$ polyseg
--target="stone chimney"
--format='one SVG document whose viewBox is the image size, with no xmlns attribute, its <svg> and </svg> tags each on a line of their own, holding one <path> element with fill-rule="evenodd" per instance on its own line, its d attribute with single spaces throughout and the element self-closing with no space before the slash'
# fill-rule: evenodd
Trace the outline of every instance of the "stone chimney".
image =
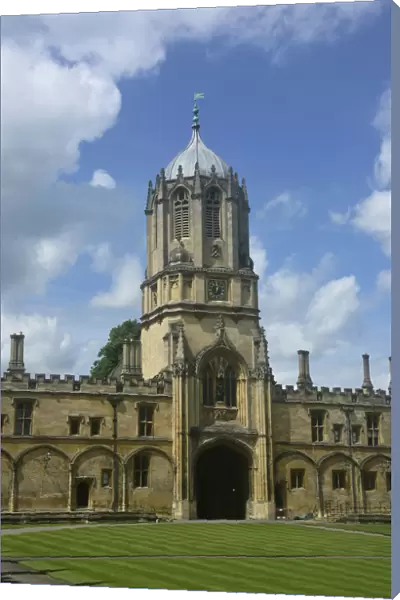
<svg viewBox="0 0 400 600">
<path fill-rule="evenodd" d="M 390 395 L 391 395 L 392 389 L 392 384 L 391 377 L 392 379 L 391 370 L 391 357 L 389 357 L 389 381 L 388 390 Z"/>
<path fill-rule="evenodd" d="M 368 354 L 364 354 L 362 355 L 363 363 L 363 378 L 362 389 L 366 392 L 371 392 L 373 389 L 373 387 L 370 374 L 370 364 L 369 360 L 370 358 Z"/>
<path fill-rule="evenodd" d="M 297 383 L 298 388 L 308 388 L 312 387 L 313 383 L 310 375 L 309 356 L 309 351 L 303 350 L 298 350 L 299 366 L 299 373 Z"/>
<path fill-rule="evenodd" d="M 24 359 L 24 336 L 21 331 L 19 334 L 11 334 L 10 339 L 10 358 L 8 370 L 11 373 L 21 373 L 21 374 L 25 372 Z"/>
</svg>

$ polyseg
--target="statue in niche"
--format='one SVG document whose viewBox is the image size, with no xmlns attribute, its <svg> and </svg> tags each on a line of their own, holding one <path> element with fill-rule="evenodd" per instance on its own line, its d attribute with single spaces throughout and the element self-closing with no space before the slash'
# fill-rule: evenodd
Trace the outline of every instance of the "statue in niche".
<svg viewBox="0 0 400 600">
<path fill-rule="evenodd" d="M 216 380 L 216 393 L 215 391 L 216 397 L 216 403 L 224 403 L 224 377 L 219 375 L 218 376 Z"/>
</svg>

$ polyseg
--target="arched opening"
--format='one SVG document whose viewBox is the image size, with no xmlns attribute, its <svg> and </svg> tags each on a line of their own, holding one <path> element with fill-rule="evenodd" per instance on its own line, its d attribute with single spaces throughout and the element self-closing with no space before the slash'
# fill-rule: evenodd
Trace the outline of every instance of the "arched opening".
<svg viewBox="0 0 400 600">
<path fill-rule="evenodd" d="M 89 504 L 90 485 L 87 479 L 79 482 L 76 488 L 76 508 L 81 509 L 88 508 Z"/>
<path fill-rule="evenodd" d="M 190 237 L 190 225 L 189 202 L 188 191 L 184 188 L 178 188 L 174 195 L 173 205 L 174 211 L 174 238 L 177 240 Z"/>
<path fill-rule="evenodd" d="M 281 480 L 275 484 L 275 496 L 276 514 L 277 518 L 282 518 L 286 517 L 287 501 L 287 485 L 286 481 Z"/>
<path fill-rule="evenodd" d="M 221 208 L 219 191 L 215 188 L 212 188 L 207 191 L 206 197 L 205 216 L 205 231 L 206 237 L 212 239 L 216 239 L 221 237 L 221 217 L 220 210 Z"/>
<path fill-rule="evenodd" d="M 250 490 L 249 479 L 249 460 L 244 454 L 225 444 L 219 444 L 206 450 L 199 456 L 196 467 L 196 484 L 197 518 L 210 520 L 221 519 L 244 520 L 246 516 L 246 508 Z"/>
</svg>

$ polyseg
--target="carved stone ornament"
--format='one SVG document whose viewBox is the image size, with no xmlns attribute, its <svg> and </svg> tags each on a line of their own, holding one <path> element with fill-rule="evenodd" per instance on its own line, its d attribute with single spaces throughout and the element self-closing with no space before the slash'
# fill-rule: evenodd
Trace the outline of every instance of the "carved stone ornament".
<svg viewBox="0 0 400 600">
<path fill-rule="evenodd" d="M 181 361 L 177 361 L 173 363 L 172 368 L 173 375 L 176 377 L 182 377 L 188 374 L 188 366 L 186 362 Z"/>
<path fill-rule="evenodd" d="M 222 340 L 224 336 L 225 332 L 225 324 L 224 319 L 222 315 L 219 315 L 217 319 L 217 323 L 216 324 L 215 329 L 217 340 Z"/>
<path fill-rule="evenodd" d="M 217 244 L 213 244 L 211 251 L 211 254 L 212 258 L 217 259 L 221 257 L 222 252 L 220 246 Z"/>
<path fill-rule="evenodd" d="M 266 364 L 261 364 L 252 369 L 251 372 L 251 376 L 256 379 L 262 381 L 260 380 L 265 380 L 269 374 L 269 370 Z"/>
<path fill-rule="evenodd" d="M 218 403 L 214 406 L 210 407 L 205 407 L 211 418 L 215 421 L 232 421 L 236 419 L 237 414 L 238 410 L 237 408 L 229 407 L 225 406 L 223 403 L 219 404 Z"/>
</svg>

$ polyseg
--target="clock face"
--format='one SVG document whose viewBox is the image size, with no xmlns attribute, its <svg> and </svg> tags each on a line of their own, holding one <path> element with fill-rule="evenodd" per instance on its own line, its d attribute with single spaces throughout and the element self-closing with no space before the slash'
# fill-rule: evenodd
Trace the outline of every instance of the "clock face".
<svg viewBox="0 0 400 600">
<path fill-rule="evenodd" d="M 208 295 L 209 299 L 214 300 L 219 300 L 221 301 L 226 299 L 226 290 L 227 288 L 225 280 L 214 280 L 216 279 L 208 281 Z"/>
</svg>

